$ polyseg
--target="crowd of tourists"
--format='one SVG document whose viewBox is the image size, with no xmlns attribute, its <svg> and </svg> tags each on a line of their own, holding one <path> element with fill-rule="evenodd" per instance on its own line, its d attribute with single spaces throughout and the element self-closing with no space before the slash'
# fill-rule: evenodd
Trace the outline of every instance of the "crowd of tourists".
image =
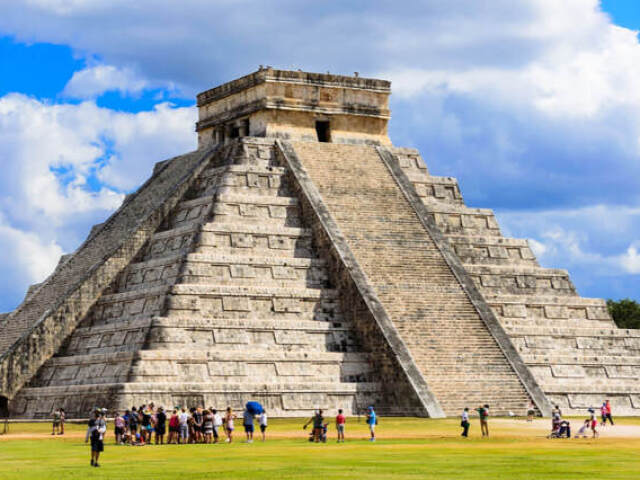
<svg viewBox="0 0 640 480">
<path fill-rule="evenodd" d="M 145 445 L 214 443 L 233 443 L 235 427 L 241 420 L 230 406 L 220 413 L 215 408 L 191 407 L 175 407 L 167 411 L 161 406 L 156 407 L 153 402 L 116 413 L 113 417 L 115 444 L 141 446 Z M 99 457 L 104 448 L 104 438 L 107 431 L 107 409 L 96 409 L 89 421 L 85 442 L 91 441 L 91 465 L 98 466 Z M 265 442 L 268 423 L 267 411 L 257 402 L 248 402 L 241 416 L 246 443 L 253 443 L 256 422 L 260 430 L 261 441 Z M 605 400 L 600 408 L 600 423 L 593 408 L 588 409 L 589 416 L 574 437 L 587 437 L 589 431 L 594 439 L 599 436 L 598 426 L 603 427 L 608 423 L 614 425 L 610 400 Z M 303 426 L 303 430 L 312 425 L 308 440 L 315 443 L 327 442 L 328 432 L 332 419 L 325 416 L 322 409 L 317 409 Z M 563 419 L 561 409 L 556 405 L 552 412 L 552 430 L 547 438 L 571 438 L 571 426 L 569 420 Z M 489 404 L 484 404 L 474 409 L 478 416 L 482 437 L 489 437 Z M 366 422 L 369 432 L 369 441 L 375 442 L 378 417 L 372 405 L 366 408 Z M 345 441 L 346 417 L 341 409 L 334 420 L 338 444 Z M 64 435 L 65 411 L 58 408 L 53 414 L 53 425 L 52 434 Z M 462 437 L 469 437 L 470 424 L 470 408 L 464 408 L 461 417 Z M 532 404 L 528 411 L 527 421 L 532 421 L 536 412 Z"/>
</svg>

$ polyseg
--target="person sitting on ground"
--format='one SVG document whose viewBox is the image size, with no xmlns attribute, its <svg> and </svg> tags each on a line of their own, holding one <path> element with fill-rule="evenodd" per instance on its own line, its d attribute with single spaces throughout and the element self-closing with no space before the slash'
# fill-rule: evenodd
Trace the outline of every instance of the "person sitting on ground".
<svg viewBox="0 0 640 480">
<path fill-rule="evenodd" d="M 263 409 L 261 414 L 259 416 L 259 424 L 263 443 L 266 439 L 266 431 L 268 424 L 268 420 L 266 410 Z"/>
<path fill-rule="evenodd" d="M 336 418 L 337 441 L 337 443 L 344 443 L 345 439 L 345 427 L 346 419 L 343 414 L 343 410 L 339 408 Z"/>
<path fill-rule="evenodd" d="M 303 429 L 306 429 L 309 424 L 313 423 L 313 427 L 312 436 L 314 443 L 320 443 L 323 429 L 323 423 L 324 419 L 323 414 L 323 410 L 319 408 L 315 413 L 313 417 L 312 417 L 304 424 Z"/>
<path fill-rule="evenodd" d="M 246 408 L 243 413 L 243 425 L 246 436 L 246 443 L 253 443 L 254 423 L 254 414 L 250 413 Z"/>
</svg>

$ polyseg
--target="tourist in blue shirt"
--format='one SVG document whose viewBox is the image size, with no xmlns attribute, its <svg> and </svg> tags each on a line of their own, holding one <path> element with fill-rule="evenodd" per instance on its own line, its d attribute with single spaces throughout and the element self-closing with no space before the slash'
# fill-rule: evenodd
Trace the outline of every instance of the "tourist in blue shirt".
<svg viewBox="0 0 640 480">
<path fill-rule="evenodd" d="M 377 424 L 377 416 L 374 410 L 373 406 L 369 406 L 367 410 L 367 423 L 369 426 L 371 436 L 370 441 L 373 442 L 375 441 L 375 427 Z"/>
</svg>

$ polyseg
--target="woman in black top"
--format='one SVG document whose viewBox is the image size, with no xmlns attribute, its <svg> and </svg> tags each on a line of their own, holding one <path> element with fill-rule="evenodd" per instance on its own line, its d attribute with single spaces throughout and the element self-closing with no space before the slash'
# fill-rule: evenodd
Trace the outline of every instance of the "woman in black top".
<svg viewBox="0 0 640 480">
<path fill-rule="evenodd" d="M 166 430 L 166 421 L 167 417 L 162 407 L 158 407 L 158 410 L 156 414 L 155 431 L 155 444 L 164 444 L 164 437 Z"/>
</svg>

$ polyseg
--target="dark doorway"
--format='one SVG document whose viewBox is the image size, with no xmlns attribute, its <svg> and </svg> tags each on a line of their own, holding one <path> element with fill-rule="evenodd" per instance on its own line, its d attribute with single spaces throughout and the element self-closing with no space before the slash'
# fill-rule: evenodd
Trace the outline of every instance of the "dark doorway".
<svg viewBox="0 0 640 480">
<path fill-rule="evenodd" d="M 317 137 L 319 142 L 331 142 L 330 127 L 330 121 L 316 121 L 315 125 L 316 127 Z"/>
<path fill-rule="evenodd" d="M 0 418 L 7 418 L 9 417 L 9 413 L 8 398 L 3 396 L 0 396 Z"/>
</svg>

